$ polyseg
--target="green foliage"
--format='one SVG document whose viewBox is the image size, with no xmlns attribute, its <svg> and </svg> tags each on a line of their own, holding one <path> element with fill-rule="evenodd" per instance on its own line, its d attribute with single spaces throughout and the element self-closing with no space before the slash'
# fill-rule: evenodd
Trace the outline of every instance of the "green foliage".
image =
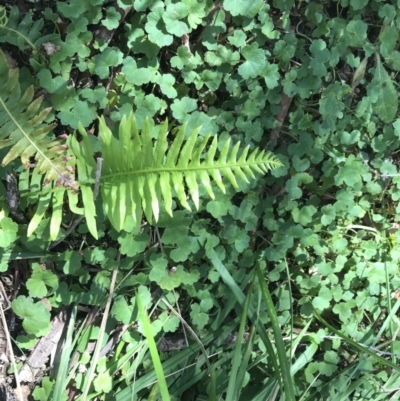
<svg viewBox="0 0 400 401">
<path fill-rule="evenodd" d="M 22 325 L 24 329 L 28 334 L 32 334 L 38 337 L 45 335 L 50 331 L 50 313 L 43 302 L 39 301 L 37 303 L 33 303 L 33 301 L 30 297 L 20 296 L 18 298 L 12 301 L 12 309 L 16 315 L 23 319 Z"/>
<path fill-rule="evenodd" d="M 6 42 L 18 47 L 21 50 L 25 50 L 29 48 L 34 51 L 34 56 L 38 55 L 38 49 L 40 45 L 49 41 L 57 40 L 58 36 L 56 34 L 42 35 L 41 31 L 43 27 L 43 20 L 33 20 L 33 15 L 32 11 L 25 13 L 24 18 L 20 22 L 20 14 L 18 9 L 16 6 L 12 7 L 8 15 L 7 16 L 6 7 L 0 6 L 0 43 Z"/>
<path fill-rule="evenodd" d="M 368 87 L 369 92 L 368 93 L 373 103 L 376 103 L 376 112 L 379 118 L 385 123 L 389 123 L 393 121 L 397 113 L 398 105 L 398 98 L 396 90 L 392 81 L 389 75 L 384 68 L 381 62 L 379 54 L 376 54 L 376 68 L 375 73 L 370 85 Z"/>
<path fill-rule="evenodd" d="M 33 297 L 43 298 L 47 296 L 49 292 L 48 287 L 53 291 L 57 289 L 58 285 L 58 280 L 57 276 L 53 273 L 49 271 L 43 269 L 38 263 L 32 265 L 32 269 L 33 271 L 31 277 L 27 280 L 26 285 L 30 296 Z"/>
<path fill-rule="evenodd" d="M 13 170 L 21 196 L 20 207 L 29 224 L 15 222 L 6 203 L 7 189 L 0 181 L 0 245 L 3 250 L 0 270 L 14 269 L 9 259 L 31 257 L 43 258 L 32 265 L 12 304 L 25 332 L 17 337 L 18 344 L 28 350 L 49 328 L 50 315 L 43 302 L 50 302 L 52 315 L 64 306 L 79 304 L 82 317 L 86 308 L 105 306 L 115 267 L 119 267 L 102 346 L 113 343 L 113 350 L 92 366 L 92 355 L 85 350 L 102 333 L 95 319 L 87 329 L 75 330 L 70 351 L 78 350 L 80 368 L 94 368 L 92 388 L 86 374 L 70 370 L 56 388 L 70 389 L 72 379 L 77 396 L 86 387 L 94 398 L 119 401 L 160 398 L 157 377 L 165 381 L 162 396 L 174 399 L 233 399 L 382 400 L 393 396 L 398 387 L 398 318 L 399 212 L 398 141 L 400 134 L 397 91 L 400 67 L 398 3 L 393 0 L 344 0 L 335 2 L 236 0 L 118 1 L 111 5 L 101 0 L 68 1 L 36 4 L 28 13 L 17 6 L 0 9 L 0 39 L 7 62 L 0 56 L 1 105 L 0 119 L 2 174 Z M 182 337 L 188 348 L 157 353 L 156 345 L 162 337 Z M 49 399 L 52 383 L 46 379 L 34 393 L 36 399 Z M 66 235 L 59 254 L 45 251 L 51 242 Z M 69 139 L 53 139 L 54 120 Z M 225 337 L 236 334 L 236 343 L 224 344 Z M 95 163 L 100 156 L 104 160 L 101 169 Z"/>
<path fill-rule="evenodd" d="M 10 245 L 14 243 L 17 237 L 18 226 L 14 221 L 13 223 L 12 219 L 4 216 L 3 212 L 1 217 L 0 224 L 0 240 L 1 248 L 6 249 L 10 247 Z"/>
<path fill-rule="evenodd" d="M 44 377 L 40 387 L 36 387 L 32 395 L 36 401 L 48 401 L 54 384 L 48 377 Z"/>
</svg>

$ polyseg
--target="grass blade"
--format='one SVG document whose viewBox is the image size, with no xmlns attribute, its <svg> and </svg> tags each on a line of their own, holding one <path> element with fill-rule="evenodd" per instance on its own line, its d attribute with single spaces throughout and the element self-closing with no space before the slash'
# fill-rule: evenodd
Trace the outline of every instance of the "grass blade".
<svg viewBox="0 0 400 401">
<path fill-rule="evenodd" d="M 74 333 L 76 316 L 77 312 L 77 306 L 78 305 L 74 304 L 69 321 L 65 342 L 63 347 L 56 379 L 55 384 L 53 388 L 53 401 L 60 401 L 65 398 L 64 392 L 68 383 L 67 378 L 68 369 L 73 348 L 73 342 L 72 340 Z"/>
<path fill-rule="evenodd" d="M 357 350 L 362 354 L 366 354 L 374 358 L 378 362 L 385 366 L 393 369 L 396 371 L 400 372 L 400 366 L 394 364 L 378 355 L 366 347 L 361 346 L 361 345 L 354 341 L 350 338 L 343 334 L 328 323 L 314 310 L 314 314 L 319 321 L 333 332 L 344 340 L 350 345 Z"/>
<path fill-rule="evenodd" d="M 243 382 L 238 382 L 238 373 L 240 368 L 243 361 L 242 352 L 242 341 L 244 334 L 248 311 L 249 303 L 250 302 L 251 290 L 249 289 L 243 309 L 242 314 L 241 322 L 237 339 L 234 353 L 228 386 L 227 391 L 226 399 L 234 401 L 239 399 L 240 391 L 242 387 Z M 244 379 L 244 376 L 241 378 Z"/>
<path fill-rule="evenodd" d="M 276 376 L 281 388 L 283 388 L 283 385 L 281 377 L 279 373 L 279 366 L 276 359 L 274 349 L 266 331 L 264 327 L 258 319 L 258 317 L 252 305 L 249 305 L 248 311 L 248 315 L 265 345 L 275 372 Z M 236 283 L 233 278 L 225 267 L 222 263 L 215 251 L 212 250 L 208 252 L 208 256 L 213 265 L 216 269 L 225 283 L 230 289 L 235 296 L 237 301 L 240 305 L 244 305 L 245 301 L 245 296 L 241 289 Z"/>
<path fill-rule="evenodd" d="M 295 399 L 294 389 L 292 379 L 290 372 L 290 366 L 283 340 L 283 339 L 275 308 L 270 293 L 266 284 L 259 264 L 257 264 L 257 274 L 261 291 L 271 323 L 275 341 L 280 367 L 286 399 L 290 401 L 294 401 Z"/>
<path fill-rule="evenodd" d="M 140 295 L 137 292 L 136 296 L 136 300 L 138 307 L 140 319 L 146 339 L 147 339 L 148 345 L 153 363 L 159 386 L 159 390 L 164 401 L 170 401 L 170 398 L 166 381 L 163 369 L 160 358 L 158 352 L 156 343 L 152 334 L 151 327 L 151 323 L 148 315 L 143 305 Z"/>
<path fill-rule="evenodd" d="M 153 384 L 157 379 L 154 370 L 152 370 L 141 377 L 134 383 L 134 390 L 130 387 L 125 388 L 113 395 L 113 397 L 106 397 L 106 401 L 131 401 L 134 394 L 145 388 L 147 388 Z M 176 367 L 191 357 L 197 357 L 197 353 L 200 351 L 201 347 L 198 343 L 195 343 L 190 346 L 180 351 L 175 355 L 162 363 L 164 375 L 168 375 L 175 371 Z M 204 347 L 205 346 L 212 341 L 219 337 L 226 338 L 234 329 L 238 323 L 239 319 L 237 317 L 228 324 L 221 327 L 215 332 L 211 332 L 201 339 Z M 198 357 L 199 361 L 202 357 L 203 359 L 201 363 L 205 363 L 204 355 L 203 354 Z"/>
</svg>

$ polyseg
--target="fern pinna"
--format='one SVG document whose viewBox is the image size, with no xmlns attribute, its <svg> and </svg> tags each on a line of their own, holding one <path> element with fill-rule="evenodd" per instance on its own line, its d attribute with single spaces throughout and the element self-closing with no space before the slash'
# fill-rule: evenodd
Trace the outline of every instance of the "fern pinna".
<svg viewBox="0 0 400 401">
<path fill-rule="evenodd" d="M 270 169 L 281 166 L 280 162 L 273 154 L 256 149 L 249 153 L 249 146 L 241 151 L 239 142 L 232 147 L 228 139 L 217 156 L 218 138 L 209 136 L 199 137 L 200 128 L 187 135 L 185 124 L 169 139 L 168 121 L 155 129 L 151 120 L 146 119 L 140 132 L 133 114 L 123 116 L 116 133 L 112 133 L 102 116 L 99 120 L 99 136 L 102 147 L 102 165 L 100 183 L 101 202 L 106 215 L 115 229 L 119 231 L 123 228 L 126 219 L 129 214 L 138 225 L 142 219 L 142 209 L 148 222 L 157 221 L 162 207 L 172 216 L 173 195 L 178 198 L 184 208 L 191 210 L 187 198 L 189 194 L 195 206 L 199 208 L 199 185 L 203 186 L 210 197 L 214 198 L 212 180 L 224 192 L 223 177 L 237 189 L 237 178 L 247 182 L 249 178 L 255 179 L 254 173 L 264 173 Z M 41 124 L 50 110 L 46 109 L 39 112 L 41 100 L 37 99 L 32 102 L 33 90 L 29 89 L 20 97 L 17 70 L 9 70 L 4 55 L 0 52 L 0 147 L 12 146 L 3 162 L 3 166 L 20 155 L 23 164 L 28 168 L 30 158 L 34 158 L 36 162 L 33 169 L 28 169 L 20 175 L 20 190 L 31 198 L 39 197 L 37 210 L 28 227 L 28 235 L 35 230 L 51 206 L 50 230 L 52 239 L 57 238 L 61 224 L 63 199 L 67 194 L 70 211 L 85 216 L 90 233 L 97 238 L 94 186 L 96 171 L 96 165 L 91 142 L 83 126 L 64 143 L 63 139 L 54 141 L 46 137 L 54 126 Z M 83 207 L 79 207 L 78 189 L 80 190 Z M 153 139 L 152 130 L 158 131 L 157 140 Z M 78 176 L 77 181 L 74 175 L 75 170 Z"/>
</svg>

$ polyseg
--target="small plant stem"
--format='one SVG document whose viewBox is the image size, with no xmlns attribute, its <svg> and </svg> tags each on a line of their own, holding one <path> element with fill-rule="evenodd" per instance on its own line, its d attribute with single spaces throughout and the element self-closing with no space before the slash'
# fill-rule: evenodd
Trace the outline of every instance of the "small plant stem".
<svg viewBox="0 0 400 401">
<path fill-rule="evenodd" d="M 37 51 L 37 49 L 35 45 L 25 36 L 16 30 L 13 29 L 6 26 L 1 26 L 1 28 L 8 30 L 15 33 L 21 37 L 31 46 L 34 51 Z"/>
<path fill-rule="evenodd" d="M 20 383 L 17 365 L 15 360 L 15 356 L 14 355 L 10 336 L 9 332 L 2 305 L 0 304 L 0 308 L 1 320 L 6 338 L 8 349 L 10 353 L 10 357 L 14 371 L 14 373 L 17 389 L 17 394 L 20 401 L 24 400 Z"/>
</svg>

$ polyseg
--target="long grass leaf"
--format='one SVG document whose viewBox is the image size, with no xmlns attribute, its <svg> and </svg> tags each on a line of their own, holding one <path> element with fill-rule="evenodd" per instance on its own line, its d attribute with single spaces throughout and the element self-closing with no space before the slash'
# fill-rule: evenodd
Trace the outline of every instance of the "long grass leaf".
<svg viewBox="0 0 400 401">
<path fill-rule="evenodd" d="M 400 366 L 397 365 L 383 358 L 372 351 L 368 348 L 361 345 L 354 341 L 350 338 L 339 331 L 332 326 L 321 317 L 318 312 L 314 310 L 314 314 L 317 319 L 325 326 L 338 336 L 344 340 L 350 345 L 362 354 L 366 354 L 374 359 L 381 364 L 398 372 L 400 372 Z"/>
<path fill-rule="evenodd" d="M 143 328 L 144 334 L 147 340 L 150 352 L 158 382 L 160 391 L 163 401 L 170 401 L 170 396 L 168 391 L 168 387 L 166 381 L 159 354 L 158 353 L 157 346 L 152 333 L 150 320 L 145 309 L 140 296 L 137 292 L 136 296 L 136 300 L 138 307 L 140 319 Z"/>
<path fill-rule="evenodd" d="M 245 300 L 245 296 L 240 288 L 236 283 L 233 278 L 223 264 L 214 250 L 210 250 L 207 255 L 225 283 L 230 289 L 235 297 L 237 302 L 243 307 Z M 249 305 L 248 312 L 249 317 L 256 329 L 268 351 L 269 357 L 274 369 L 276 378 L 283 389 L 282 379 L 279 373 L 279 366 L 276 359 L 274 350 L 270 340 L 266 331 L 264 327 L 259 320 L 255 311 L 251 304 Z"/>
<path fill-rule="evenodd" d="M 234 353 L 232 361 L 232 367 L 230 372 L 230 376 L 228 385 L 226 399 L 234 401 L 239 399 L 240 391 L 243 383 L 238 382 L 238 372 L 241 365 L 243 359 L 242 352 L 242 342 L 244 334 L 245 327 L 247 319 L 248 311 L 251 295 L 251 286 L 250 286 L 242 312 L 241 322 L 238 334 Z"/>
<path fill-rule="evenodd" d="M 134 386 L 125 388 L 120 391 L 117 391 L 113 397 L 106 397 L 106 401 L 131 401 L 133 395 L 141 390 L 150 386 L 158 379 L 154 370 L 152 370 L 141 377 L 135 382 Z M 185 363 L 190 358 L 196 357 L 201 348 L 201 345 L 197 343 L 193 343 L 192 345 L 180 351 L 176 354 L 162 363 L 162 368 L 165 376 L 173 373 L 180 364 Z M 221 327 L 217 330 L 208 334 L 202 338 L 202 343 L 204 347 L 209 343 L 217 338 L 225 338 L 229 335 L 239 322 L 239 318 L 236 318 L 229 323 Z M 205 357 L 202 353 L 197 359 L 204 365 L 205 361 Z"/>
<path fill-rule="evenodd" d="M 61 401 L 66 397 L 64 392 L 68 383 L 66 380 L 72 352 L 73 337 L 75 328 L 75 323 L 77 312 L 77 305 L 75 304 L 72 309 L 68 324 L 68 327 L 66 336 L 62 351 L 58 370 L 55 383 L 53 388 L 53 392 L 52 401 Z"/>
<path fill-rule="evenodd" d="M 291 376 L 290 369 L 289 359 L 287 356 L 279 323 L 278 322 L 278 317 L 272 299 L 265 281 L 259 264 L 257 264 L 257 274 L 261 291 L 271 323 L 277 351 L 285 394 L 286 400 L 295 401 L 295 396 L 292 378 Z"/>
</svg>

